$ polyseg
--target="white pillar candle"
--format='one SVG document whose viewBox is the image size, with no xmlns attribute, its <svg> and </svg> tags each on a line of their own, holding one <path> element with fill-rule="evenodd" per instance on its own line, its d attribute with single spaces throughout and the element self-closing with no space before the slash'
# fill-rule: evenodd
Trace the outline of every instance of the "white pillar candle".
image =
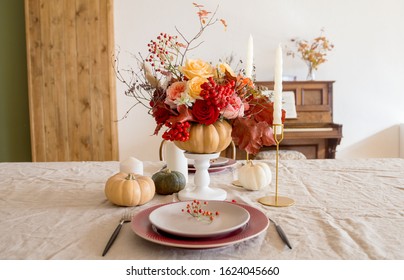
<svg viewBox="0 0 404 280">
<path fill-rule="evenodd" d="M 274 82 L 274 103 L 273 120 L 273 124 L 282 124 L 282 118 L 281 120 L 282 114 L 282 69 L 283 65 L 282 54 L 282 49 L 280 45 L 279 45 L 276 51 L 275 69 Z"/>
<path fill-rule="evenodd" d="M 164 158 L 167 164 L 167 168 L 173 171 L 177 171 L 182 173 L 184 176 L 186 180 L 187 183 L 188 181 L 188 161 L 184 155 L 184 151 L 178 148 L 174 143 L 170 141 L 166 141 L 165 144 L 165 151 Z"/>
<path fill-rule="evenodd" d="M 250 34 L 248 42 L 247 51 L 246 65 L 245 69 L 245 73 L 246 77 L 251 78 L 252 78 L 253 66 L 253 38 L 251 34 Z"/>
<path fill-rule="evenodd" d="M 139 160 L 135 158 L 131 157 L 120 163 L 120 172 L 127 173 L 127 174 L 132 173 L 136 174 L 143 175 L 143 163 Z"/>
</svg>

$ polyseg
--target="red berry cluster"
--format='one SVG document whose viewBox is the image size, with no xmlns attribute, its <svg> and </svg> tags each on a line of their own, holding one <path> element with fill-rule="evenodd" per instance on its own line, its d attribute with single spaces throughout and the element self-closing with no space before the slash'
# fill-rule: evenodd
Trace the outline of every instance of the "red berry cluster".
<svg viewBox="0 0 404 280">
<path fill-rule="evenodd" d="M 163 133 L 162 137 L 166 140 L 171 141 L 180 141 L 184 142 L 188 140 L 189 138 L 189 131 L 190 123 L 188 122 L 181 122 L 183 123 L 178 122 L 173 124 L 166 122 L 165 126 L 169 127 L 169 129 Z"/>
<path fill-rule="evenodd" d="M 202 89 L 200 95 L 203 99 L 207 101 L 209 105 L 212 105 L 217 107 L 219 111 L 226 107 L 230 101 L 230 97 L 234 94 L 235 88 L 235 81 L 231 80 L 223 84 L 217 84 L 214 79 L 210 77 L 207 82 L 201 85 Z"/>
<path fill-rule="evenodd" d="M 145 62 L 149 62 L 153 68 L 157 71 L 161 71 L 160 67 L 161 68 L 165 68 L 164 67 L 166 63 L 173 59 L 171 55 L 172 54 L 176 55 L 178 48 L 182 45 L 177 42 L 178 37 L 169 35 L 165 33 L 160 33 L 157 37 L 157 41 L 151 40 L 150 43 L 147 45 L 148 47 L 149 54 Z"/>
<path fill-rule="evenodd" d="M 182 212 L 185 212 L 198 219 L 199 220 L 206 219 L 209 221 L 213 221 L 215 216 L 219 216 L 219 212 L 217 211 L 214 213 L 210 211 L 206 210 L 203 210 L 202 207 L 208 205 L 208 202 L 206 201 L 202 203 L 201 202 L 197 200 L 193 200 L 192 203 L 188 203 L 186 206 L 186 209 L 182 209 Z"/>
</svg>

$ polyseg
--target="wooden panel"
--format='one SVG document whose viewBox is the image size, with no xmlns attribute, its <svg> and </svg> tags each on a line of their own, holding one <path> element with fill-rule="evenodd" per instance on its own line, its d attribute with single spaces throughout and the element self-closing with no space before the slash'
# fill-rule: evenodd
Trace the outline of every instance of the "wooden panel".
<svg viewBox="0 0 404 280">
<path fill-rule="evenodd" d="M 44 111 L 39 109 L 42 108 L 42 94 L 31 94 L 35 92 L 42 92 L 44 83 L 43 81 L 42 56 L 42 51 L 40 11 L 39 1 L 25 1 L 26 25 L 26 29 L 27 37 L 26 42 L 28 59 L 27 57 L 28 79 L 29 98 L 30 118 L 31 142 L 32 158 L 34 161 L 38 158 L 46 158 L 45 147 L 43 143 L 45 143 L 45 136 L 43 112 Z M 39 108 L 36 110 L 32 109 L 34 108 Z"/>
<path fill-rule="evenodd" d="M 309 89 L 307 90 L 302 90 L 302 105 L 323 105 L 323 94 L 321 90 L 319 89 Z"/>
<path fill-rule="evenodd" d="M 64 1 L 65 15 L 66 19 L 64 22 L 64 30 L 66 38 L 70 38 L 66 42 L 65 47 L 66 63 L 65 67 L 66 75 L 66 90 L 69 94 L 69 97 L 67 101 L 67 111 L 69 112 L 68 125 L 69 134 L 71 139 L 80 139 L 81 134 L 79 130 L 84 124 L 81 124 L 81 114 L 79 106 L 79 102 L 80 98 L 78 89 L 77 44 L 76 28 L 77 30 L 75 1 Z M 69 142 L 69 153 L 72 158 L 81 158 L 81 153 L 80 151 L 81 145 L 79 140 Z"/>
<path fill-rule="evenodd" d="M 33 161 L 118 160 L 116 109 L 115 77 L 112 67 L 113 41 L 113 0 L 25 0 L 29 87 L 32 154 Z"/>
<path fill-rule="evenodd" d="M 287 119 L 284 125 L 302 123 L 332 123 L 332 87 L 333 81 L 299 81 L 295 82 L 283 82 L 283 91 L 291 91 L 295 93 L 295 99 L 297 114 L 297 119 Z M 257 82 L 257 85 L 266 87 L 272 91 L 274 85 L 273 81 L 263 81 L 261 82 Z"/>
</svg>

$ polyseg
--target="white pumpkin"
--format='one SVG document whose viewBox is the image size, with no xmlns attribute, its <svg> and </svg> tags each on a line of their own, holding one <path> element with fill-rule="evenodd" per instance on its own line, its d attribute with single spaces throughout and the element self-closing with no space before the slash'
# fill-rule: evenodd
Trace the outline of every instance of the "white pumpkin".
<svg viewBox="0 0 404 280">
<path fill-rule="evenodd" d="M 251 161 L 247 161 L 245 165 L 240 168 L 238 172 L 238 177 L 240 185 L 249 190 L 259 190 L 267 186 L 271 183 L 272 178 L 272 174 L 268 164 L 264 162 L 258 162 L 254 163 Z"/>
</svg>

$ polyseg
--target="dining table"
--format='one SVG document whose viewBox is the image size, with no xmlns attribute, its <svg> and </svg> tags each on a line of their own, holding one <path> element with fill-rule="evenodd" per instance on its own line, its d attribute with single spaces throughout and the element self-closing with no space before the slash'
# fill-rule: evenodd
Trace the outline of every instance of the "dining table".
<svg viewBox="0 0 404 280">
<path fill-rule="evenodd" d="M 251 190 L 233 183 L 238 179 L 238 171 L 246 162 L 241 160 L 209 170 L 210 187 L 225 190 L 226 198 L 220 203 L 232 203 L 249 211 L 249 223 L 236 234 L 209 239 L 201 237 L 171 237 L 157 231 L 148 219 L 154 210 L 166 205 L 182 203 L 176 193 L 164 195 L 157 194 L 145 204 L 136 206 L 119 206 L 110 202 L 105 195 L 106 180 L 120 171 L 120 161 L 46 162 L 0 162 L 0 259 L 5 260 L 253 260 L 404 260 L 404 158 L 370 158 L 365 159 L 332 159 L 278 160 L 278 187 L 276 191 L 276 165 L 274 160 L 258 160 L 270 166 L 272 177 L 270 184 L 257 190 Z M 129 210 L 133 221 L 123 224 L 120 233 L 107 253 L 102 256 L 105 246 L 124 213 Z M 260 198 L 273 195 L 286 196 L 294 201 L 293 205 L 280 207 L 261 204 Z M 143 161 L 143 175 L 150 177 L 164 167 L 165 161 Z M 282 228 L 290 243 L 291 248 L 282 240 L 275 225 Z M 190 170 L 186 188 L 193 187 L 195 174 Z"/>
</svg>

